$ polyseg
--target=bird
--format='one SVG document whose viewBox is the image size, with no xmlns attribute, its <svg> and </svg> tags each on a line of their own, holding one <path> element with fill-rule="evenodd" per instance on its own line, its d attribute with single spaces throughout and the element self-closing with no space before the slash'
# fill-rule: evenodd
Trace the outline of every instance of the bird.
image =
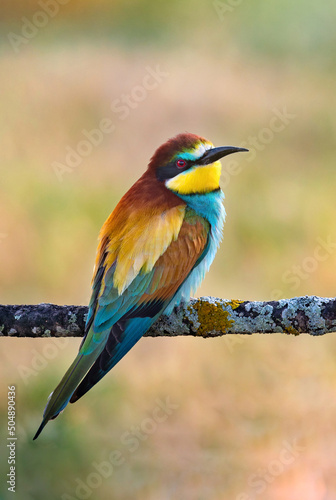
<svg viewBox="0 0 336 500">
<path fill-rule="evenodd" d="M 162 314 L 170 314 L 175 306 L 189 299 L 199 286 L 213 261 L 222 236 L 225 217 L 224 194 L 220 187 L 221 164 L 220 159 L 233 153 L 249 151 L 245 148 L 229 146 L 217 147 L 203 137 L 189 133 L 180 133 L 160 146 L 151 157 L 146 171 L 124 195 L 103 225 L 100 232 L 92 283 L 92 293 L 85 328 L 85 332 L 76 357 L 58 385 L 50 395 L 44 410 L 42 422 L 33 439 L 37 438 L 49 420 L 55 419 L 65 408 L 67 404 L 76 402 L 113 368 Z"/>
</svg>

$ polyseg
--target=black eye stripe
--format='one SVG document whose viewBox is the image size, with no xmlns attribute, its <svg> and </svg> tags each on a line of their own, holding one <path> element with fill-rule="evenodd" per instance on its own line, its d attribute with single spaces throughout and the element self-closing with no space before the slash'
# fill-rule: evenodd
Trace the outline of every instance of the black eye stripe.
<svg viewBox="0 0 336 500">
<path fill-rule="evenodd" d="M 163 182 L 164 181 L 170 179 L 183 172 L 189 169 L 195 163 L 191 161 L 182 159 L 186 162 L 186 163 L 184 167 L 178 167 L 176 163 L 177 163 L 178 159 L 177 159 L 173 161 L 164 166 L 160 167 L 156 170 L 156 175 L 159 181 Z"/>
</svg>

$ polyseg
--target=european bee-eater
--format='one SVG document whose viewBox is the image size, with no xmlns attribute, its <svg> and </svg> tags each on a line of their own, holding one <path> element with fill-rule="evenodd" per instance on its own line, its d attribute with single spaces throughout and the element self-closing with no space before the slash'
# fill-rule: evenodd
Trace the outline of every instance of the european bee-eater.
<svg viewBox="0 0 336 500">
<path fill-rule="evenodd" d="M 183 133 L 169 140 L 157 149 L 150 161 L 147 170 L 122 198 L 101 229 L 92 284 L 92 292 L 84 337 L 77 356 L 57 387 L 49 397 L 43 416 L 42 422 L 34 438 L 36 439 L 48 421 L 55 418 L 69 402 L 74 403 L 96 384 L 137 342 L 162 313 L 169 314 L 182 299 L 187 300 L 200 284 L 214 259 L 221 238 L 225 216 L 223 201 L 224 195 L 219 185 L 221 170 L 220 158 L 233 153 L 248 150 L 237 147 L 215 147 L 208 140 L 193 134 Z"/>
</svg>

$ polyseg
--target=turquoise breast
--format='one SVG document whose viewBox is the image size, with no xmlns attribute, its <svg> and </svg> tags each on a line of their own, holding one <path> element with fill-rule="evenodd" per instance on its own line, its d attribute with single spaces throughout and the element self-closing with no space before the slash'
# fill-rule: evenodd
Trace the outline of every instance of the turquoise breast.
<svg viewBox="0 0 336 500">
<path fill-rule="evenodd" d="M 180 288 L 165 311 L 165 314 L 170 314 L 174 306 L 179 304 L 183 300 L 188 301 L 191 295 L 193 295 L 203 280 L 213 261 L 223 236 L 223 228 L 226 214 L 223 203 L 224 197 L 224 193 L 220 189 L 209 193 L 204 194 L 182 195 L 177 195 L 187 203 L 188 207 L 195 211 L 196 214 L 206 219 L 210 224 L 210 232 L 207 246 L 200 261 L 193 269 L 186 280 Z"/>
</svg>

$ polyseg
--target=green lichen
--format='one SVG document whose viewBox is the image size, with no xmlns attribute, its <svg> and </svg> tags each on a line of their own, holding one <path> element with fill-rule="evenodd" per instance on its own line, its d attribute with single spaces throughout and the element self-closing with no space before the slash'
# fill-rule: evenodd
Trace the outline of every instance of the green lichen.
<svg viewBox="0 0 336 500">
<path fill-rule="evenodd" d="M 192 312 L 192 310 L 196 311 L 198 319 L 196 329 L 197 335 L 205 337 L 210 331 L 216 331 L 225 334 L 233 324 L 234 320 L 230 318 L 230 311 L 223 309 L 223 305 L 218 301 L 214 301 L 210 302 L 201 300 L 188 307 L 189 311 Z M 227 307 L 234 311 L 243 301 L 234 300 L 227 303 Z"/>
<path fill-rule="evenodd" d="M 78 322 L 77 321 L 77 317 L 75 313 L 73 313 L 69 312 L 69 322 L 70 324 Z"/>
</svg>

